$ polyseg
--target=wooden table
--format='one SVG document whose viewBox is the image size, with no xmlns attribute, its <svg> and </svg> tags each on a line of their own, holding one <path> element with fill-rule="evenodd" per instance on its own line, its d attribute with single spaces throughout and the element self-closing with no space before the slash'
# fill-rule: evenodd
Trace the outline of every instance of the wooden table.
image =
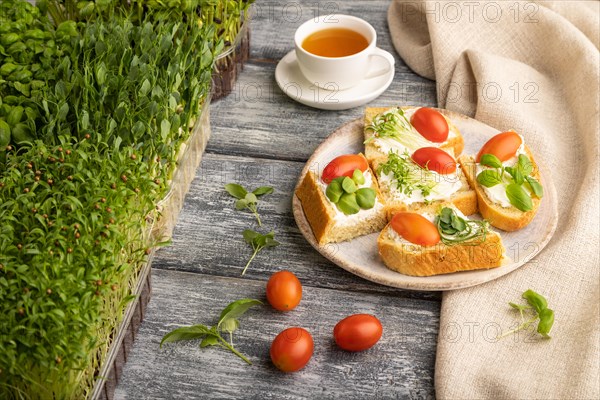
<svg viewBox="0 0 600 400">
<path fill-rule="evenodd" d="M 252 53 L 234 93 L 211 105 L 212 137 L 187 197 L 174 232 L 172 245 L 158 251 L 153 263 L 153 294 L 115 394 L 116 398 L 163 398 L 167 399 L 214 398 L 296 399 L 303 398 L 430 398 L 434 397 L 433 378 L 441 297 L 439 293 L 407 291 L 381 286 L 359 278 L 330 263 L 310 246 L 298 231 L 291 212 L 292 192 L 304 163 L 322 140 L 339 125 L 362 116 L 363 107 L 340 112 L 316 110 L 297 103 L 285 96 L 276 85 L 274 74 L 277 61 L 293 48 L 293 33 L 300 24 L 318 14 L 337 12 L 362 17 L 371 23 L 379 34 L 378 45 L 396 55 L 396 74 L 391 86 L 372 106 L 411 104 L 436 106 L 435 83 L 413 74 L 393 50 L 386 21 L 388 0 L 329 2 L 279 2 L 259 0 L 252 26 Z M 253 309 L 241 319 L 241 327 L 234 337 L 235 346 L 253 361 L 251 367 L 232 354 L 219 348 L 199 349 L 197 340 L 158 347 L 163 335 L 178 326 L 200 323 L 213 325 L 221 309 L 230 302 L 242 298 L 265 299 L 265 284 L 271 274 L 282 269 L 293 270 L 304 286 L 303 299 L 297 309 L 288 313 L 277 312 L 267 305 Z M 263 231 L 274 230 L 282 245 L 259 254 L 243 278 L 239 275 L 252 252 L 240 235 L 245 228 L 258 229 L 251 213 L 234 211 L 234 201 L 222 188 L 228 182 L 237 182 L 247 187 L 273 186 L 277 191 L 260 202 Z M 270 342 L 281 330 L 291 326 L 302 326 L 312 333 L 315 343 L 315 355 L 302 371 L 292 374 L 279 373 L 269 361 Z M 363 353 L 348 353 L 337 348 L 332 337 L 333 326 L 342 318 L 353 313 L 371 313 L 379 317 L 384 327 L 383 339 L 375 347 Z"/>
</svg>

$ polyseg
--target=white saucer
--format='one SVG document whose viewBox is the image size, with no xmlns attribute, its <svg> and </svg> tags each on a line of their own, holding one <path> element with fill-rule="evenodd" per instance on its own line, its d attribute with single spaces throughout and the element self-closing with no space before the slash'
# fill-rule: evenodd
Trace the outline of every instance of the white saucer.
<svg viewBox="0 0 600 400">
<path fill-rule="evenodd" d="M 389 87 L 394 77 L 394 68 L 385 74 L 361 81 L 357 86 L 344 90 L 327 90 L 316 87 L 305 78 L 299 68 L 294 49 L 280 60 L 276 68 L 275 77 L 278 85 L 285 94 L 300 103 L 316 108 L 326 110 L 343 110 L 353 108 L 367 103 L 375 99 Z M 383 68 L 387 65 L 385 60 L 379 57 L 373 57 L 373 69 Z"/>
</svg>

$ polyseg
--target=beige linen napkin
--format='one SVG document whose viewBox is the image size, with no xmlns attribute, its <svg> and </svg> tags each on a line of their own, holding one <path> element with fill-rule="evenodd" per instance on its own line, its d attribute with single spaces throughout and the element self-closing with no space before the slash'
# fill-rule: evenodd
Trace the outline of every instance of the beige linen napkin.
<svg viewBox="0 0 600 400">
<path fill-rule="evenodd" d="M 467 114 L 501 130 L 514 129 L 523 135 L 536 156 L 550 168 L 558 194 L 559 209 L 558 228 L 550 243 L 537 257 L 515 272 L 497 280 L 473 288 L 445 293 L 443 298 L 435 375 L 436 396 L 443 399 L 485 398 L 490 399 L 514 398 L 600 399 L 599 352 L 599 221 L 599 10 L 599 2 L 522 2 L 508 1 L 434 2 L 394 0 L 389 9 L 388 22 L 395 47 L 408 66 L 421 75 L 437 81 L 439 106 Z M 495 340 L 498 329 L 508 330 L 517 318 L 506 302 L 517 300 L 528 287 L 544 295 L 555 312 L 555 323 L 550 340 L 539 340 L 533 335 L 517 335 Z"/>
</svg>

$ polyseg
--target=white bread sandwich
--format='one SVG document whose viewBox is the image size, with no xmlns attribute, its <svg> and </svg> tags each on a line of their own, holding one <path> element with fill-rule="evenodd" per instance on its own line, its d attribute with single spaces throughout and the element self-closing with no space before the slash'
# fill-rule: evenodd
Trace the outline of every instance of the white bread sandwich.
<svg viewBox="0 0 600 400">
<path fill-rule="evenodd" d="M 385 265 L 390 269 L 406 275 L 417 276 L 429 276 L 463 271 L 496 268 L 505 262 L 505 251 L 500 235 L 490 230 L 486 221 L 469 220 L 450 204 L 439 208 L 436 214 L 397 213 L 379 235 L 378 242 L 379 253 Z"/>
<path fill-rule="evenodd" d="M 411 154 L 407 152 L 400 154 L 390 151 L 386 159 L 379 159 L 374 162 L 373 167 L 376 173 L 388 220 L 396 213 L 402 211 L 408 211 L 420 213 L 436 211 L 443 202 L 452 202 L 464 215 L 470 215 L 477 212 L 477 204 L 476 193 L 470 186 L 463 172 L 452 155 L 439 148 L 433 147 L 425 147 L 417 150 Z"/>
<path fill-rule="evenodd" d="M 525 144 L 522 136 L 513 131 L 507 131 L 492 137 L 481 149 L 476 157 L 463 156 L 459 159 L 461 166 L 471 185 L 476 190 L 479 211 L 483 218 L 487 219 L 492 226 L 507 231 L 514 231 L 522 228 L 529 224 L 536 214 L 543 196 L 543 188 L 540 182 L 539 170 L 531 152 Z"/>
<path fill-rule="evenodd" d="M 336 157 L 321 171 L 308 171 L 295 192 L 302 204 L 302 208 L 317 241 L 320 245 L 350 240 L 356 237 L 380 231 L 387 223 L 378 183 L 363 154 L 350 154 Z"/>
<path fill-rule="evenodd" d="M 411 153 L 422 147 L 439 147 L 446 150 L 450 150 L 457 156 L 462 153 L 464 146 L 464 140 L 458 128 L 445 116 L 433 108 L 405 106 L 407 107 L 377 108 L 366 108 L 364 118 L 365 155 L 371 164 L 382 158 L 386 158 L 389 152 L 393 151 L 400 154 L 407 152 Z"/>
</svg>

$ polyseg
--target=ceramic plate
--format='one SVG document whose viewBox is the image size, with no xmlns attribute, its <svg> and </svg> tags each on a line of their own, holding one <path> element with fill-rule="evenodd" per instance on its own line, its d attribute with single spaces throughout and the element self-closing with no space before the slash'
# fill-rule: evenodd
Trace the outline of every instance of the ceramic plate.
<svg viewBox="0 0 600 400">
<path fill-rule="evenodd" d="M 387 269 L 379 257 L 377 245 L 378 232 L 346 242 L 324 245 L 318 245 L 303 211 L 300 200 L 294 194 L 293 201 L 293 211 L 296 222 L 301 232 L 311 245 L 324 256 L 340 267 L 358 276 L 383 285 L 414 290 L 451 290 L 469 287 L 491 281 L 515 270 L 530 260 L 546 246 L 555 231 L 558 217 L 556 191 L 550 175 L 542 160 L 536 159 L 541 175 L 541 182 L 544 188 L 544 196 L 537 214 L 528 226 L 516 232 L 506 232 L 495 229 L 501 234 L 509 261 L 504 265 L 495 269 L 469 271 L 426 277 L 415 277 L 401 274 Z M 329 136 L 315 151 L 304 167 L 298 182 L 302 180 L 308 170 L 325 166 L 331 159 L 343 154 L 364 152 L 362 119 L 357 119 L 340 127 Z M 499 131 L 483 123 L 463 115 L 445 110 L 438 110 L 451 119 L 463 134 L 465 145 L 464 154 L 475 154 L 487 140 Z"/>
<path fill-rule="evenodd" d="M 275 74 L 276 82 L 284 93 L 297 102 L 316 108 L 326 110 L 344 110 L 366 104 L 379 96 L 390 86 L 394 76 L 394 67 L 389 72 L 382 75 L 361 81 L 358 85 L 346 90 L 327 90 L 318 88 L 308 81 L 301 72 L 297 62 L 295 51 L 293 50 L 280 60 L 276 68 Z M 385 68 L 386 61 L 379 57 L 373 57 L 373 69 Z"/>
</svg>

